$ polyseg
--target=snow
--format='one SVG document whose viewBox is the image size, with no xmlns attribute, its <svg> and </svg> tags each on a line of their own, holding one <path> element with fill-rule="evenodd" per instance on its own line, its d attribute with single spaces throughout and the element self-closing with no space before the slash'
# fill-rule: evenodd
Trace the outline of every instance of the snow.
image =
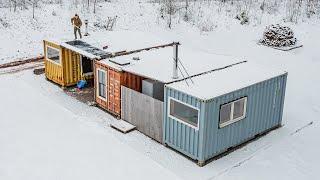
<svg viewBox="0 0 320 180">
<path fill-rule="evenodd" d="M 210 180 L 215 179 L 232 180 L 237 179 L 242 180 L 299 179 L 319 179 L 320 146 L 319 142 L 320 90 L 319 81 L 320 58 L 319 51 L 320 43 L 319 38 L 320 24 L 318 19 L 311 19 L 298 24 L 284 23 L 281 17 L 276 14 L 263 13 L 261 24 L 242 26 L 223 13 L 219 13 L 210 6 L 210 14 L 202 20 L 216 22 L 216 26 L 209 32 L 201 32 L 196 28 L 182 22 L 171 30 L 164 28 L 164 24 L 155 22 L 156 10 L 157 6 L 125 0 L 114 3 L 103 3 L 96 15 L 90 15 L 89 22 L 93 22 L 97 18 L 118 14 L 120 18 L 114 31 L 108 32 L 90 29 L 91 37 L 99 37 L 98 43 L 111 46 L 107 49 L 122 50 L 123 45 L 138 43 L 128 49 L 144 48 L 147 42 L 154 45 L 148 37 L 157 37 L 167 42 L 178 41 L 186 48 L 211 54 L 231 55 L 235 57 L 244 57 L 238 61 L 247 59 L 267 68 L 273 67 L 285 70 L 289 72 L 282 127 L 251 143 L 203 167 L 198 167 L 195 163 L 184 156 L 156 142 L 136 131 L 124 135 L 108 126 L 115 119 L 102 110 L 83 104 L 68 96 L 57 86 L 45 80 L 43 75 L 34 76 L 28 66 L 0 70 L 0 179 L 16 180 L 21 179 L 127 179 L 163 179 Z M 2 64 L 22 57 L 37 55 L 43 51 L 42 40 L 48 38 L 71 39 L 73 35 L 69 17 L 73 16 L 75 10 L 67 6 L 48 5 L 41 10 L 37 9 L 37 20 L 30 20 L 31 10 L 21 11 L 14 13 L 2 8 L 0 14 L 10 25 L 8 29 L 0 27 L 0 60 Z M 290 26 L 294 31 L 297 38 L 303 42 L 304 47 L 286 52 L 256 45 L 266 25 L 279 22 Z M 56 12 L 57 16 L 51 16 L 52 11 Z"/>
<path fill-rule="evenodd" d="M 188 94 L 203 100 L 207 100 L 229 93 L 252 85 L 287 73 L 285 72 L 274 68 L 262 67 L 259 64 L 248 61 L 243 63 L 209 73 L 191 78 L 194 83 L 192 83 L 188 79 L 189 85 L 184 81 L 182 81 L 166 85 L 167 86 L 174 89 Z"/>
<path fill-rule="evenodd" d="M 157 49 L 131 54 L 129 55 L 119 56 L 111 59 L 114 61 L 120 61 L 131 62 L 127 65 L 121 66 L 114 64 L 107 59 L 105 60 L 101 60 L 100 63 L 108 65 L 112 67 L 120 68 L 125 71 L 165 83 L 171 82 L 178 79 L 173 79 L 173 47 L 166 47 L 164 48 Z M 211 54 L 197 50 L 193 50 L 188 48 L 181 45 L 179 48 L 179 59 L 187 71 L 189 75 L 192 75 L 218 68 L 220 68 L 239 62 L 239 58 L 234 57 L 230 56 L 222 55 Z M 178 71 L 179 79 L 183 79 L 184 77 L 188 77 L 187 73 L 182 68 L 181 64 L 179 64 L 181 71 Z M 134 57 L 139 57 L 139 60 L 133 60 Z"/>
<path fill-rule="evenodd" d="M 59 103 L 55 102 L 54 99 L 57 95 L 64 99 L 67 103 L 71 98 L 60 92 L 60 88 L 42 80 L 44 77 L 35 78 L 30 71 L 20 73 L 6 76 L 0 76 L 2 84 L 0 91 L 2 102 L 0 105 L 1 112 L 0 129 L 0 179 L 31 179 L 35 180 L 40 179 L 106 179 L 106 177 L 113 179 L 127 179 L 127 178 L 140 180 L 145 178 L 152 179 L 177 179 L 175 175 L 147 157 L 131 148 L 114 137 L 114 132 L 106 131 L 104 127 L 94 127 L 88 122 L 97 120 L 97 117 L 92 117 L 80 114 L 89 111 L 97 112 L 101 115 L 105 115 L 102 119 L 109 118 L 105 113 L 85 106 L 85 104 L 80 104 L 76 101 L 72 99 L 72 109 L 68 110 Z M 30 84 L 30 81 L 38 81 L 34 84 Z M 7 96 L 10 94 L 15 96 Z"/>
</svg>

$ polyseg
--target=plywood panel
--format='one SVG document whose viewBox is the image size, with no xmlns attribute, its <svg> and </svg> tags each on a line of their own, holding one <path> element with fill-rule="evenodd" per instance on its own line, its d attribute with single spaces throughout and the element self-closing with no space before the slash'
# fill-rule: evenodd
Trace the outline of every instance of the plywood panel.
<svg viewBox="0 0 320 180">
<path fill-rule="evenodd" d="M 121 105 L 122 109 L 121 114 L 121 118 L 136 126 L 138 130 L 146 135 L 159 142 L 162 143 L 162 135 L 163 129 L 162 131 L 163 108 L 163 102 L 128 88 L 121 86 L 121 98 L 122 96 Z"/>
</svg>

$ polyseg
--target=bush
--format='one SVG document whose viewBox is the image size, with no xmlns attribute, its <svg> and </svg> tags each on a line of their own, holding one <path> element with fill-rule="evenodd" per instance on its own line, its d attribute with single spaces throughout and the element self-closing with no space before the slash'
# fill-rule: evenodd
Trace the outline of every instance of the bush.
<svg viewBox="0 0 320 180">
<path fill-rule="evenodd" d="M 240 24 L 242 25 L 250 23 L 249 22 L 249 18 L 246 12 L 243 11 L 243 12 L 235 17 L 236 19 L 240 20 Z"/>
</svg>

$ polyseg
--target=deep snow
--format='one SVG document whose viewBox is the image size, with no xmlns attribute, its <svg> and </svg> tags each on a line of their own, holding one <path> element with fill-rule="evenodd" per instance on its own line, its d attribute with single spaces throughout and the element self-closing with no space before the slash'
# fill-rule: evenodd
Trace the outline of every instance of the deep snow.
<svg viewBox="0 0 320 180">
<path fill-rule="evenodd" d="M 116 120 L 97 108 L 90 107 L 68 96 L 57 86 L 45 80 L 43 76 L 35 76 L 28 70 L 8 74 L 6 70 L 0 70 L 0 179 L 129 179 L 148 179 L 152 178 L 165 179 L 241 179 L 245 180 L 252 179 L 318 179 L 318 171 L 320 158 L 317 154 L 320 150 L 319 138 L 320 90 L 319 81 L 320 58 L 319 51 L 320 43 L 319 38 L 320 26 L 318 21 L 310 21 L 296 25 L 289 24 L 304 47 L 293 51 L 285 52 L 257 45 L 257 41 L 261 38 L 265 25 L 251 26 L 241 26 L 237 24 L 232 24 L 225 27 L 219 27 L 210 32 L 202 33 L 184 24 L 178 25 L 172 30 L 165 29 L 156 24 L 147 23 L 147 19 L 143 18 L 138 21 L 129 18 L 124 20 L 114 32 L 92 32 L 91 37 L 107 36 L 113 39 L 109 42 L 116 43 L 118 47 L 124 44 L 129 45 L 127 38 L 131 38 L 129 42 L 137 40 L 127 35 L 138 32 L 141 45 L 149 41 L 148 34 L 158 37 L 166 41 L 179 41 L 182 45 L 194 50 L 215 54 L 230 55 L 253 61 L 267 67 L 274 67 L 289 71 L 282 127 L 220 159 L 216 160 L 201 168 L 185 157 L 153 141 L 136 131 L 124 135 L 109 127 L 109 123 Z M 14 31 L 1 30 L 0 43 L 0 61 L 7 62 L 11 60 L 11 56 L 19 56 L 23 54 L 32 55 L 42 51 L 41 39 L 49 37 L 70 39 L 72 32 L 68 29 L 70 13 L 63 13 L 62 9 L 52 6 L 47 9 L 43 19 L 38 19 L 42 30 L 34 31 L 27 28 L 28 35 Z M 45 22 L 51 12 L 50 8 L 60 11 L 67 17 L 56 17 L 62 20 Z M 135 9 L 145 10 L 153 16 L 151 7 L 134 4 L 127 4 Z M 140 16 L 137 12 L 129 11 L 128 17 Z M 54 22 L 56 23 L 51 30 L 46 31 Z M 115 11 L 121 7 L 115 6 Z M 121 4 L 122 8 L 129 8 Z M 26 16 L 23 20 L 29 21 Z M 16 52 L 17 46 L 20 52 Z M 18 17 L 7 17 L 14 19 Z"/>
</svg>

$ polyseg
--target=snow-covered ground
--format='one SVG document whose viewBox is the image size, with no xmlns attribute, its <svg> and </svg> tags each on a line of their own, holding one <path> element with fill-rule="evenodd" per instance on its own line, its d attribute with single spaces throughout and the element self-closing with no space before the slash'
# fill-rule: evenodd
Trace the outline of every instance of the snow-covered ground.
<svg viewBox="0 0 320 180">
<path fill-rule="evenodd" d="M 237 22 L 224 27 L 219 27 L 210 32 L 201 33 L 196 29 L 182 23 L 171 30 L 165 28 L 160 24 L 152 23 L 149 18 L 157 16 L 153 13 L 152 5 L 143 6 L 138 3 L 133 3 L 121 8 L 126 9 L 130 6 L 137 8 L 142 8 L 150 13 L 150 17 L 146 18 L 134 19 L 141 16 L 136 11 L 120 11 L 127 19 L 120 21 L 118 28 L 111 32 L 97 31 L 91 33 L 91 38 L 103 39 L 110 36 L 110 42 L 118 47 L 124 44 L 128 47 L 133 41 L 135 46 L 150 42 L 148 38 L 153 36 L 168 42 L 175 41 L 180 41 L 182 45 L 194 50 L 217 54 L 232 55 L 244 60 L 254 61 L 268 67 L 276 67 L 289 72 L 282 127 L 220 159 L 216 160 L 201 168 L 185 157 L 155 142 L 136 131 L 124 135 L 109 127 L 109 123 L 115 120 L 111 116 L 97 108 L 87 106 L 68 96 L 57 86 L 45 80 L 43 75 L 37 77 L 29 70 L 12 73 L 8 73 L 4 70 L 0 70 L 0 179 L 129 179 L 230 179 L 254 179 L 318 179 L 320 141 L 319 137 L 320 123 L 319 119 L 320 113 L 320 85 L 320 56 L 319 52 L 320 42 L 320 26 L 318 21 L 308 21 L 297 25 L 289 24 L 304 47 L 293 51 L 285 52 L 257 45 L 257 41 L 261 36 L 265 25 L 249 26 L 241 26 Z M 0 29 L 0 33 L 6 36 L 0 36 L 0 63 L 10 61 L 12 56 L 18 57 L 34 55 L 42 51 L 41 38 L 56 38 L 68 39 L 72 38 L 72 32 L 69 28 L 69 18 L 74 12 L 68 13 L 52 5 L 38 20 L 41 27 L 40 31 L 29 29 L 29 18 L 23 16 L 21 21 L 26 21 L 27 27 L 19 29 L 24 33 L 19 34 L 18 24 L 12 23 L 12 27 L 17 26 L 14 31 Z M 64 14 L 53 21 L 49 16 L 53 9 Z M 110 15 L 121 7 L 107 3 L 102 6 L 111 6 Z M 21 16 L 11 17 L 5 17 L 15 19 Z"/>
</svg>

